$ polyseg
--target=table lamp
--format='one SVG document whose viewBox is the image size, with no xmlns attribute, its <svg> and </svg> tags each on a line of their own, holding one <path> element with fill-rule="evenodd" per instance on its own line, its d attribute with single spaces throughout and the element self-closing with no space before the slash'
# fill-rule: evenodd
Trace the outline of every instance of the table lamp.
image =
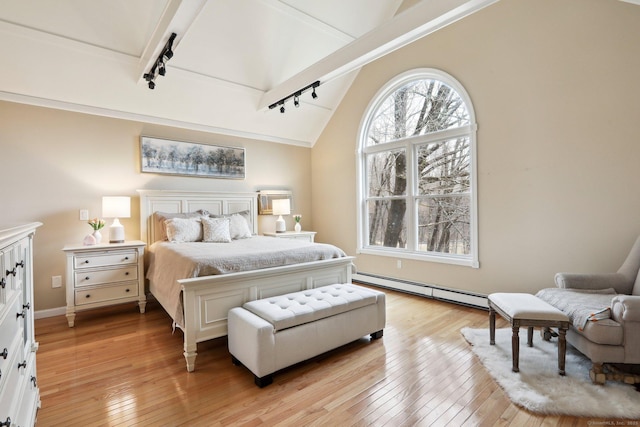
<svg viewBox="0 0 640 427">
<path fill-rule="evenodd" d="M 276 222 L 276 233 L 286 232 L 286 225 L 285 221 L 282 217 L 282 215 L 290 215 L 290 199 L 276 199 L 272 201 L 272 211 L 273 215 L 278 215 Z"/>
<path fill-rule="evenodd" d="M 113 222 L 109 229 L 109 243 L 124 243 L 125 239 L 125 233 L 124 228 L 119 221 L 119 218 L 130 218 L 130 197 L 122 196 L 105 196 L 102 200 L 102 213 L 104 218 L 113 218 Z"/>
</svg>

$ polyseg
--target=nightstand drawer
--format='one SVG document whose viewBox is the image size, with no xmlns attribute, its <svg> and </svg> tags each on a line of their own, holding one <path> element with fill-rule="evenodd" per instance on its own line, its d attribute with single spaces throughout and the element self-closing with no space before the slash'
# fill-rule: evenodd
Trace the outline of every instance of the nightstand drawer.
<svg viewBox="0 0 640 427">
<path fill-rule="evenodd" d="M 22 318 L 15 316 L 22 311 L 22 297 L 20 293 L 17 298 L 13 298 L 9 305 L 4 309 L 0 318 L 1 321 L 0 326 L 0 352 L 1 354 L 4 348 L 10 348 L 17 334 L 22 338 L 22 324 L 21 322 Z"/>
<path fill-rule="evenodd" d="M 109 253 L 87 254 L 81 254 L 74 257 L 74 268 L 79 269 L 92 268 L 96 267 L 125 265 L 137 263 L 137 251 L 120 251 L 116 252 L 114 251 Z"/>
<path fill-rule="evenodd" d="M 80 305 L 89 304 L 120 299 L 125 298 L 138 296 L 138 282 L 132 282 L 116 286 L 112 286 L 80 290 L 75 290 L 75 304 Z"/>
<path fill-rule="evenodd" d="M 104 283 L 109 283 L 136 280 L 138 279 L 138 272 L 137 265 L 124 268 L 98 270 L 92 271 L 81 271 L 75 273 L 75 287 L 80 287 L 94 285 Z"/>
</svg>

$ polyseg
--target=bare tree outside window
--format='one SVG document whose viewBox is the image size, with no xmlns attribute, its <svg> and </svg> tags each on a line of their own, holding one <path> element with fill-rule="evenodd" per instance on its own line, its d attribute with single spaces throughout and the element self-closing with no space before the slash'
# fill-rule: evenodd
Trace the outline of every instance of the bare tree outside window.
<svg viewBox="0 0 640 427">
<path fill-rule="evenodd" d="M 471 175 L 470 114 L 464 101 L 452 87 L 437 79 L 420 78 L 400 86 L 387 96 L 371 114 L 363 154 L 366 186 L 365 203 L 367 210 L 368 237 L 367 246 L 406 249 L 414 251 L 459 255 L 469 255 L 471 250 Z"/>
</svg>

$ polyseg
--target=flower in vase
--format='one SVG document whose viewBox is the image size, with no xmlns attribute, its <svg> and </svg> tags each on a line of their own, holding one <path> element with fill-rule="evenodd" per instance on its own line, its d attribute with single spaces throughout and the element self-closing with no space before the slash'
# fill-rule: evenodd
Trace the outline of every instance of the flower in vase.
<svg viewBox="0 0 640 427">
<path fill-rule="evenodd" d="M 302 217 L 302 215 L 298 214 L 294 214 L 293 217 L 296 223 L 299 223 Z"/>
<path fill-rule="evenodd" d="M 105 225 L 106 223 L 104 219 L 93 218 L 88 221 L 88 223 L 95 231 L 102 229 Z"/>
</svg>

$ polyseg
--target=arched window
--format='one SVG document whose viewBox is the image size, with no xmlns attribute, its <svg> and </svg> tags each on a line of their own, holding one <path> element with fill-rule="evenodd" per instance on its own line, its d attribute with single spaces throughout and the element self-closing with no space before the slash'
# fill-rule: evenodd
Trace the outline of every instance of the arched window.
<svg viewBox="0 0 640 427">
<path fill-rule="evenodd" d="M 476 128 L 475 117 L 469 97 L 463 87 L 451 76 L 441 71 L 432 69 L 417 69 L 397 76 L 378 92 L 367 109 L 360 128 L 358 158 L 359 235 L 358 252 L 435 261 L 478 267 L 477 243 L 476 160 Z"/>
</svg>

